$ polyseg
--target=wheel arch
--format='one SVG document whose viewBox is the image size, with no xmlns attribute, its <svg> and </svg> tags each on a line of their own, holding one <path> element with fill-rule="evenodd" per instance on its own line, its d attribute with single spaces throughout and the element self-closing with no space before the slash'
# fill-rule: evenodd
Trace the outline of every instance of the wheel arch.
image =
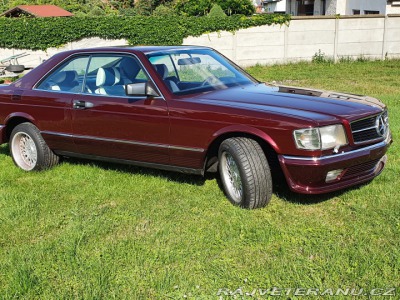
<svg viewBox="0 0 400 300">
<path fill-rule="evenodd" d="M 6 127 L 4 139 L 5 142 L 8 142 L 11 135 L 12 130 L 17 126 L 22 123 L 28 122 L 34 124 L 35 126 L 34 119 L 34 118 L 27 114 L 23 113 L 13 113 L 6 118 L 5 123 Z"/>
<path fill-rule="evenodd" d="M 280 150 L 274 140 L 267 134 L 259 129 L 247 126 L 230 126 L 221 130 L 220 130 L 213 135 L 213 139 L 210 141 L 205 157 L 205 172 L 216 172 L 218 164 L 218 151 L 221 144 L 224 140 L 235 137 L 244 137 L 252 139 L 258 142 L 265 154 L 267 158 L 271 168 L 275 169 L 276 168 L 280 168 L 279 162 L 277 156 Z"/>
</svg>

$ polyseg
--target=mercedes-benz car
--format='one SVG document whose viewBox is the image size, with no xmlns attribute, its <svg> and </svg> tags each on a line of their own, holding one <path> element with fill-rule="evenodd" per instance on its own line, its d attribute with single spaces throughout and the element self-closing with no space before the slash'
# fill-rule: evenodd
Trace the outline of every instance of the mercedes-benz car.
<svg viewBox="0 0 400 300">
<path fill-rule="evenodd" d="M 245 208 L 258 208 L 267 205 L 272 197 L 273 180 L 284 180 L 292 191 L 308 194 L 327 193 L 369 181 L 382 172 L 386 161 L 386 152 L 392 141 L 386 106 L 375 98 L 350 94 L 274 85 L 258 81 L 213 49 L 193 46 L 159 47 L 149 46 L 83 49 L 64 52 L 55 55 L 12 84 L 0 86 L 0 144 L 8 143 L 11 155 L 16 165 L 26 171 L 45 170 L 57 164 L 60 156 L 75 157 L 117 162 L 201 175 L 211 171 L 219 174 L 226 196 L 232 203 Z"/>
</svg>

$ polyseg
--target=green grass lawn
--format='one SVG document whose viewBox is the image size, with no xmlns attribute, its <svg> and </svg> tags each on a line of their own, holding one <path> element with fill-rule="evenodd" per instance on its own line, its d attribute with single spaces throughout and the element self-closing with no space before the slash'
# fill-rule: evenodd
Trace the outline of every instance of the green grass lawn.
<svg viewBox="0 0 400 300">
<path fill-rule="evenodd" d="M 385 297 L 395 299 L 400 295 L 400 152 L 399 143 L 400 113 L 400 61 L 329 64 L 299 64 L 265 67 L 257 66 L 247 70 L 260 80 L 281 82 L 286 85 L 308 86 L 376 96 L 389 106 L 391 127 L 395 142 L 390 149 L 387 167 L 381 175 L 369 184 L 323 196 L 304 196 L 291 193 L 282 189 L 275 193 L 268 208 L 250 211 L 234 207 L 227 201 L 214 178 L 203 178 L 133 167 L 77 160 L 66 160 L 51 170 L 39 173 L 25 173 L 14 166 L 6 145 L 0 146 L 0 299 L 220 299 L 234 299 L 224 295 L 224 290 L 236 291 L 236 299 L 251 297 L 239 294 L 256 291 L 253 298 L 268 299 L 263 290 L 270 288 L 317 288 L 321 290 L 355 288 L 354 293 L 364 290 L 397 288 L 397 296 Z M 295 298 L 292 293 L 282 298 Z"/>
</svg>

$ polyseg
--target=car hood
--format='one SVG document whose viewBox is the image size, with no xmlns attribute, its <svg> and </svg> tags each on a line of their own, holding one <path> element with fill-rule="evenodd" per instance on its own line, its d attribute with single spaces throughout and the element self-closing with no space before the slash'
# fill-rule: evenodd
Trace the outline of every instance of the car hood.
<svg viewBox="0 0 400 300">
<path fill-rule="evenodd" d="M 373 114 L 377 114 L 381 112 L 385 109 L 385 105 L 377 99 L 371 97 L 327 91 L 285 86 L 280 86 L 263 83 L 261 84 L 249 85 L 238 87 L 227 88 L 199 95 L 193 98 L 193 101 L 199 101 L 221 106 L 274 113 L 294 116 L 299 118 L 323 122 L 331 122 L 338 119 L 345 119 L 352 121 Z"/>
</svg>

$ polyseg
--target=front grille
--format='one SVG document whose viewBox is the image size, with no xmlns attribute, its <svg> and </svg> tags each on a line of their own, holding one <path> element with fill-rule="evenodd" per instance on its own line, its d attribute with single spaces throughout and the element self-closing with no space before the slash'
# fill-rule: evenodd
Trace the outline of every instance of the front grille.
<svg viewBox="0 0 400 300">
<path fill-rule="evenodd" d="M 376 120 L 376 116 L 356 121 L 351 124 L 352 130 L 353 132 L 356 131 L 362 130 L 366 128 L 374 127 L 375 125 Z"/>
<path fill-rule="evenodd" d="M 347 169 L 345 175 L 344 173 L 343 179 L 351 177 L 358 175 L 360 175 L 367 172 L 372 172 L 375 168 L 380 159 L 376 159 L 376 160 L 371 161 L 361 164 L 353 166 Z"/>
<path fill-rule="evenodd" d="M 353 136 L 354 143 L 361 143 L 375 140 L 384 138 L 386 135 L 389 128 L 387 110 L 385 112 L 379 115 L 359 120 L 355 121 L 351 123 L 351 128 Z"/>
<path fill-rule="evenodd" d="M 377 139 L 381 138 L 381 137 L 377 132 L 375 128 L 371 128 L 373 129 L 369 129 L 359 132 L 353 132 L 353 138 L 355 143 L 359 143 Z"/>
</svg>

